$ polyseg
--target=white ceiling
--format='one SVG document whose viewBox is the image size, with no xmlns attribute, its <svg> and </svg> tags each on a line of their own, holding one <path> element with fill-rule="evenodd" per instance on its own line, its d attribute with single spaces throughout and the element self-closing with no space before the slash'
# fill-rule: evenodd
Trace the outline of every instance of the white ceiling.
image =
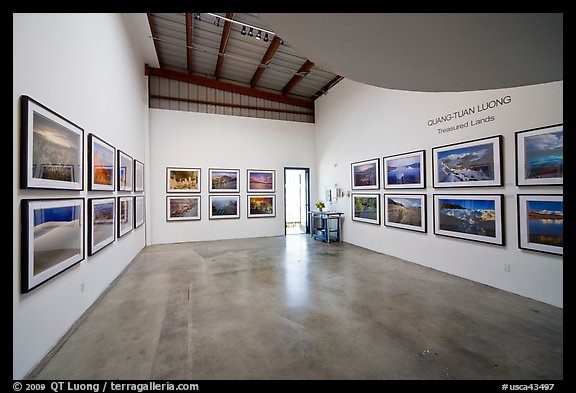
<svg viewBox="0 0 576 393">
<path fill-rule="evenodd" d="M 435 14 L 423 13 L 261 13 L 257 15 L 291 46 L 304 56 L 327 70 L 356 81 L 387 88 L 414 91 L 468 91 L 514 87 L 563 80 L 563 14 L 539 13 L 535 14 L 489 13 L 474 14 L 448 13 Z"/>
</svg>

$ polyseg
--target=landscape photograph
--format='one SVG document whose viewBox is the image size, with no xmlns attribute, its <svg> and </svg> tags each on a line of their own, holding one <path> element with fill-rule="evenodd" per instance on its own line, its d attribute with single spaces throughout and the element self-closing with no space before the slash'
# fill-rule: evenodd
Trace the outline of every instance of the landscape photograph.
<svg viewBox="0 0 576 393">
<path fill-rule="evenodd" d="M 36 112 L 33 113 L 33 141 L 32 162 L 38 170 L 32 176 L 36 178 L 69 182 L 74 182 L 78 180 L 73 176 L 81 170 L 81 150 L 82 136 L 75 132 L 55 122 Z"/>
<path fill-rule="evenodd" d="M 437 178 L 440 183 L 472 182 L 479 181 L 494 180 L 494 151 L 492 143 L 488 143 L 466 147 L 453 149 L 437 152 Z"/>
<path fill-rule="evenodd" d="M 144 196 L 136 196 L 134 199 L 135 208 L 134 209 L 134 228 L 138 227 L 144 223 L 144 216 L 145 212 L 144 203 Z"/>
<path fill-rule="evenodd" d="M 133 220 L 132 216 L 133 212 L 133 197 L 119 197 L 119 204 L 118 208 L 119 212 L 118 217 L 118 224 L 119 230 L 118 237 L 120 237 L 131 231 L 133 228 Z"/>
<path fill-rule="evenodd" d="M 274 191 L 274 171 L 256 171 L 248 170 L 248 191 Z"/>
<path fill-rule="evenodd" d="M 439 229 L 443 231 L 453 232 L 495 238 L 496 236 L 496 202 L 493 200 L 477 199 L 438 199 L 439 215 Z"/>
<path fill-rule="evenodd" d="M 185 220 L 200 219 L 199 208 L 200 210 L 200 197 L 168 197 L 167 201 L 168 205 L 168 220 Z"/>
<path fill-rule="evenodd" d="M 214 196 L 210 195 L 210 218 L 239 218 L 239 205 L 238 207 L 239 200 L 239 196 Z"/>
<path fill-rule="evenodd" d="M 379 189 L 379 159 L 375 160 L 365 161 L 356 163 L 352 163 L 352 189 Z"/>
<path fill-rule="evenodd" d="M 563 130 L 552 132 L 529 136 L 524 139 L 524 153 L 525 179 L 563 178 Z"/>
<path fill-rule="evenodd" d="M 528 222 L 528 243 L 535 243 L 557 247 L 563 247 L 563 201 L 530 200 L 526 202 Z"/>
<path fill-rule="evenodd" d="M 144 189 L 144 164 L 138 160 L 134 160 L 134 174 L 135 178 L 134 191 L 143 191 Z"/>
<path fill-rule="evenodd" d="M 93 140 L 92 147 L 92 156 L 93 184 L 97 185 L 113 187 L 114 183 L 114 152 L 115 151 Z"/>
<path fill-rule="evenodd" d="M 380 194 L 375 194 L 373 195 L 353 195 L 353 220 L 365 222 L 369 223 L 380 224 L 380 209 L 379 202 Z"/>
<path fill-rule="evenodd" d="M 200 169 L 185 169 L 167 168 L 168 173 L 167 176 L 168 179 L 167 192 L 200 192 Z"/>
<path fill-rule="evenodd" d="M 93 201 L 92 208 L 92 245 L 96 247 L 107 240 L 114 239 L 114 201 L 109 200 L 104 202 L 98 201 Z"/>
<path fill-rule="evenodd" d="M 275 202 L 275 196 L 248 196 L 249 204 L 249 210 L 248 217 L 273 217 L 275 214 L 274 210 Z"/>
<path fill-rule="evenodd" d="M 407 154 L 396 157 L 385 157 L 384 159 L 386 187 L 397 188 L 409 188 L 405 186 L 421 187 L 424 187 L 423 179 L 424 175 L 422 164 L 423 160 L 423 152 L 417 152 L 419 153 Z M 403 186 L 405 187 L 393 187 L 395 186 Z"/>
<path fill-rule="evenodd" d="M 235 170 L 216 170 L 210 169 L 210 191 L 239 191 L 238 177 L 239 171 Z"/>
<path fill-rule="evenodd" d="M 81 206 L 75 205 L 67 205 L 69 206 L 49 207 L 34 209 L 34 239 L 33 248 L 34 252 L 33 275 L 35 276 L 69 259 L 82 253 L 82 219 Z"/>
<path fill-rule="evenodd" d="M 413 196 L 415 197 L 404 195 L 385 195 L 386 206 L 385 215 L 385 225 L 395 226 L 400 228 L 411 227 L 406 229 L 420 230 L 425 231 L 425 226 L 423 222 L 425 218 L 423 214 L 423 204 L 425 204 L 425 195 Z"/>
<path fill-rule="evenodd" d="M 118 169 L 119 173 L 118 186 L 120 191 L 132 191 L 132 182 L 133 184 L 132 175 L 133 161 L 131 157 L 124 153 L 118 150 Z"/>
</svg>

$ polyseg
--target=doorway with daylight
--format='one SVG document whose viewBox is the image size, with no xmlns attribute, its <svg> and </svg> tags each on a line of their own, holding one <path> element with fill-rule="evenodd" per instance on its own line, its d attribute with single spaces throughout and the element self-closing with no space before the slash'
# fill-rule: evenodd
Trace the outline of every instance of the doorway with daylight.
<svg viewBox="0 0 576 393">
<path fill-rule="evenodd" d="M 302 234 L 309 233 L 309 221 L 308 216 L 310 195 L 309 194 L 309 168 L 294 168 L 284 167 L 285 215 L 285 234 Z"/>
</svg>

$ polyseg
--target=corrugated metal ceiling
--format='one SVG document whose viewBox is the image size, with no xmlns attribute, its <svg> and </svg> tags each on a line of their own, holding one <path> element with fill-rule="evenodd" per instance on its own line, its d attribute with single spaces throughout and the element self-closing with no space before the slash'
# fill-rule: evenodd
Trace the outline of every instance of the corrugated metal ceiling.
<svg viewBox="0 0 576 393">
<path fill-rule="evenodd" d="M 150 13 L 149 18 L 159 58 L 160 68 L 209 78 L 216 79 L 216 68 L 225 20 L 220 18 L 219 24 L 215 16 L 204 13 L 200 14 L 200 19 L 196 19 L 197 13 L 192 14 L 192 66 L 188 64 L 186 37 L 186 13 Z M 248 86 L 273 39 L 273 35 L 269 35 L 268 42 L 241 34 L 242 25 L 231 22 L 231 29 L 226 48 L 223 54 L 223 62 L 219 80 Z M 284 41 L 268 63 L 255 88 L 282 94 L 282 90 L 308 60 L 301 56 Z M 339 76 L 315 65 L 285 96 L 309 99 L 315 99 L 323 88 Z M 233 20 L 267 30 L 271 30 L 256 14 L 244 13 L 235 13 Z M 225 17 L 225 12 L 216 14 Z"/>
</svg>

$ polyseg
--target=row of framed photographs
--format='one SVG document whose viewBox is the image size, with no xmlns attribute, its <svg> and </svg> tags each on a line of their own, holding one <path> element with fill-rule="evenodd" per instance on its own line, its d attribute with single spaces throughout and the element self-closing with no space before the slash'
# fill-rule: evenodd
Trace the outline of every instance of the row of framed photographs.
<svg viewBox="0 0 576 393">
<path fill-rule="evenodd" d="M 30 97 L 24 95 L 20 97 L 21 113 L 21 141 L 20 156 L 21 164 L 20 187 L 24 189 L 33 188 L 83 191 L 84 187 L 83 165 L 84 159 L 84 130 L 80 127 Z M 144 164 L 106 142 L 90 132 L 88 136 L 88 191 L 144 191 Z"/>
<path fill-rule="evenodd" d="M 505 242 L 504 233 L 504 219 L 503 210 L 504 198 L 502 194 L 485 195 L 481 194 L 469 195 L 458 194 L 452 195 L 433 194 L 434 222 L 433 226 L 434 234 L 504 246 Z M 518 226 L 518 247 L 523 249 L 554 254 L 563 255 L 563 195 L 559 194 L 542 195 L 530 194 L 517 194 Z M 427 232 L 426 217 L 426 194 L 384 194 L 384 225 L 419 232 Z M 354 193 L 352 197 L 352 220 L 380 225 L 380 194 L 362 194 Z"/>
<path fill-rule="evenodd" d="M 193 221 L 201 219 L 201 196 L 197 195 L 189 196 L 166 196 L 166 221 Z M 240 195 L 209 195 L 209 219 L 213 220 L 222 219 L 233 219 L 240 218 Z M 263 194 L 261 195 L 247 195 L 247 218 L 263 218 L 276 216 L 276 195 Z"/>
<path fill-rule="evenodd" d="M 432 148 L 432 158 L 433 188 L 499 186 L 503 186 L 502 165 L 502 136 L 498 135 L 479 139 Z M 555 125 L 516 132 L 516 186 L 541 186 L 548 185 L 563 186 L 563 124 Z M 384 189 L 426 189 L 425 158 L 425 149 L 383 158 Z M 380 190 L 380 158 L 351 163 L 352 190 Z"/>
<path fill-rule="evenodd" d="M 21 292 L 26 293 L 85 259 L 84 225 L 85 221 L 85 198 L 64 198 L 62 199 L 22 199 L 21 210 L 22 233 L 21 240 Z M 93 255 L 134 229 L 144 224 L 145 205 L 144 196 L 120 196 L 116 197 L 88 198 L 88 256 Z"/>
<path fill-rule="evenodd" d="M 196 193 L 201 192 L 201 168 L 179 167 L 166 167 L 166 193 Z M 209 193 L 229 193 L 240 192 L 240 169 L 227 169 L 209 168 L 208 173 Z M 275 170 L 247 169 L 247 192 L 264 193 L 275 192 Z"/>
</svg>

